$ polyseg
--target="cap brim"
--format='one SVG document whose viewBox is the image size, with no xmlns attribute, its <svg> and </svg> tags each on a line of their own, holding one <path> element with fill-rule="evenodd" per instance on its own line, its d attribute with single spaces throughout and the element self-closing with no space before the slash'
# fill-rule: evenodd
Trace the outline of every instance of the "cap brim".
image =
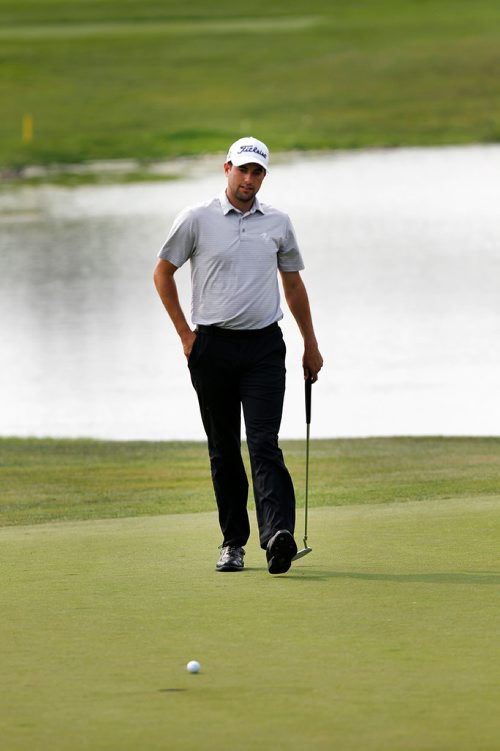
<svg viewBox="0 0 500 751">
<path fill-rule="evenodd" d="M 260 159 L 258 155 L 252 154 L 241 158 L 236 157 L 230 160 L 234 166 L 242 166 L 246 164 L 257 164 L 264 168 L 267 172 L 269 169 L 265 162 L 261 159 Z"/>
</svg>

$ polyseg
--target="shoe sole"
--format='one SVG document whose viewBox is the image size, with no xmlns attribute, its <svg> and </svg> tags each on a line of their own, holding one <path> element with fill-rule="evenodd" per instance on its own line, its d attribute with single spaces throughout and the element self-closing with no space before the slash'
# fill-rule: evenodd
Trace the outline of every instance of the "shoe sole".
<svg viewBox="0 0 500 751">
<path fill-rule="evenodd" d="M 289 570 L 293 558 L 297 552 L 297 546 L 291 534 L 287 531 L 282 533 L 278 532 L 273 539 L 269 552 L 268 563 L 268 569 L 270 574 L 278 574 L 285 573 Z"/>
<path fill-rule="evenodd" d="M 238 567 L 230 565 L 226 565 L 228 566 L 222 566 L 220 567 L 216 566 L 216 571 L 223 572 L 230 572 L 243 571 L 244 567 L 242 566 Z"/>
</svg>

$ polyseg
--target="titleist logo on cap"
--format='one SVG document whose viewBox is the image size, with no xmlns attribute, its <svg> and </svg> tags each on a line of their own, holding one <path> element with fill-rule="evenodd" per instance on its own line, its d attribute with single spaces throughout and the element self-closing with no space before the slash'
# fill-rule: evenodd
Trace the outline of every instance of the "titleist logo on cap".
<svg viewBox="0 0 500 751">
<path fill-rule="evenodd" d="M 252 152 L 250 153 L 255 153 L 261 155 L 264 159 L 268 159 L 268 153 L 264 151 L 259 149 L 256 145 L 241 145 L 237 152 L 238 154 Z"/>
</svg>

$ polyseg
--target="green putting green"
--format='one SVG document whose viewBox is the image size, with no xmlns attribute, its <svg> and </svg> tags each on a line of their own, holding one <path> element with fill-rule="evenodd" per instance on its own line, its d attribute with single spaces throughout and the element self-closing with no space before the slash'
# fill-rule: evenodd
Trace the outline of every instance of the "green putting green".
<svg viewBox="0 0 500 751">
<path fill-rule="evenodd" d="M 471 751 L 497 748 L 499 726 L 497 713 L 498 663 L 497 615 L 499 497 L 478 496 L 403 503 L 314 508 L 310 513 L 310 540 L 314 552 L 294 565 L 287 575 L 270 577 L 254 533 L 247 547 L 246 572 L 215 573 L 219 539 L 216 514 L 206 513 L 68 522 L 2 528 L 0 532 L 2 555 L 2 617 L 0 621 L 2 672 L 0 691 L 2 747 L 10 751 L 80 749 L 208 750 L 231 746 L 244 751 L 259 749 L 335 749 L 339 751 Z M 187 673 L 185 664 L 195 658 L 203 666 L 198 676 Z"/>
</svg>

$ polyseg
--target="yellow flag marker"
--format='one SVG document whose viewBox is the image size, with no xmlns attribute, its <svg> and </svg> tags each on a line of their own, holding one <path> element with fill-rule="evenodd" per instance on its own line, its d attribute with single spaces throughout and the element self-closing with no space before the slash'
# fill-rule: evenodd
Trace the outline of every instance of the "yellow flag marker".
<svg viewBox="0 0 500 751">
<path fill-rule="evenodd" d="M 34 131 L 33 124 L 33 118 L 31 114 L 26 113 L 23 117 L 22 122 L 22 139 L 23 143 L 31 143 L 33 140 L 33 135 Z"/>
</svg>

